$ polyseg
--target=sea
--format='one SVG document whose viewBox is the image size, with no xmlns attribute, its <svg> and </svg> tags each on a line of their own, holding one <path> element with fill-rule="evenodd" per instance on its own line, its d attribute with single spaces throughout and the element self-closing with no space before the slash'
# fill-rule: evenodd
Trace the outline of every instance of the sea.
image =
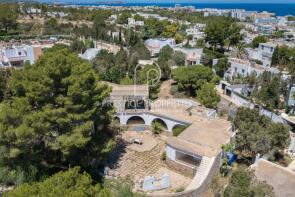
<svg viewBox="0 0 295 197">
<path fill-rule="evenodd" d="M 262 4 L 256 3 L 180 3 L 181 7 L 182 6 L 193 6 L 198 9 L 208 8 L 227 9 L 244 9 L 250 11 L 260 11 L 258 12 L 266 11 L 274 13 L 278 16 L 282 16 L 291 15 L 295 16 L 295 3 L 289 3 L 291 4 L 285 3 L 280 4 L 270 3 L 260 3 Z M 87 3 L 87 0 L 72 0 L 70 4 L 74 4 L 83 6 L 87 6 L 104 5 L 103 1 L 104 2 L 106 2 L 105 5 L 112 6 L 148 6 L 155 5 L 161 7 L 173 7 L 176 5 L 174 4 L 179 4 L 179 3 L 124 3 L 119 0 L 117 1 L 111 1 L 107 0 L 95 1 L 101 3 Z M 57 2 L 57 0 L 49 1 L 51 0 L 43 0 L 44 3 L 44 1 L 51 2 Z M 64 2 L 61 0 L 59 0 L 59 2 Z M 115 3 L 118 2 L 120 3 Z"/>
</svg>

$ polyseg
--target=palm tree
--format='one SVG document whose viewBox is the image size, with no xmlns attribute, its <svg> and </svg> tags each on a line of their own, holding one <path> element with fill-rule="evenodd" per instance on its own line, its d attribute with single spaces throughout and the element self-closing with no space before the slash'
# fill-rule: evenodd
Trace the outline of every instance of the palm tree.
<svg viewBox="0 0 295 197">
<path fill-rule="evenodd" d="M 241 42 L 237 44 L 236 49 L 236 57 L 240 59 L 248 59 L 248 55 L 249 56 L 247 49 L 246 51 L 246 44 L 242 42 Z"/>
</svg>

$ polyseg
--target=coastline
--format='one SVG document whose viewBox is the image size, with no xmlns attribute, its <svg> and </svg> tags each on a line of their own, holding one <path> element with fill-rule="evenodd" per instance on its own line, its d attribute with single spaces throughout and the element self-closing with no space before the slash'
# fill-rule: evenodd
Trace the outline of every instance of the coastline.
<svg viewBox="0 0 295 197">
<path fill-rule="evenodd" d="M 278 16 L 282 16 L 291 15 L 295 16 L 295 3 L 270 3 L 272 4 L 264 3 L 256 3 L 258 4 L 251 3 L 125 3 L 122 1 L 118 0 L 120 1 L 113 1 L 108 2 L 104 1 L 100 3 L 86 3 L 77 1 L 77 2 L 62 3 L 61 5 L 65 5 L 86 6 L 121 6 L 125 7 L 146 6 L 171 7 L 175 7 L 176 4 L 178 4 L 182 6 L 193 6 L 197 9 L 211 8 L 214 9 L 244 9 L 248 11 L 257 11 L 259 12 L 266 11 L 274 13 Z M 50 4 L 49 0 L 46 2 Z"/>
</svg>

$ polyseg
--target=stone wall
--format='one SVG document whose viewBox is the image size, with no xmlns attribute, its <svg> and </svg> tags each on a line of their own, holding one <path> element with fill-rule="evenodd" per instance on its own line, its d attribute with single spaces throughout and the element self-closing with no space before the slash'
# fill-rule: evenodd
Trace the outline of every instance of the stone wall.
<svg viewBox="0 0 295 197">
<path fill-rule="evenodd" d="M 196 169 L 193 169 L 177 162 L 169 159 L 170 158 L 166 158 L 166 164 L 171 168 L 178 172 L 179 172 L 183 175 L 188 177 L 193 178 L 196 172 Z"/>
<path fill-rule="evenodd" d="M 218 173 L 219 173 L 219 170 L 221 162 L 222 156 L 222 152 L 220 152 L 216 157 L 209 167 L 210 167 L 209 173 L 207 174 L 206 178 L 202 181 L 201 185 L 196 185 L 196 188 L 191 190 L 181 192 L 177 193 L 170 194 L 156 195 L 148 195 L 151 197 L 201 197 L 202 195 L 208 188 L 209 187 L 213 177 Z"/>
</svg>

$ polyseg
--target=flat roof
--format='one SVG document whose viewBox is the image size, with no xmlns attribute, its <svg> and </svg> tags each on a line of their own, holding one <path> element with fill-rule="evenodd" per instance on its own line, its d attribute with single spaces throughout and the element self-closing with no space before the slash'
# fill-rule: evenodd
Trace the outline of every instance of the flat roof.
<svg viewBox="0 0 295 197">
<path fill-rule="evenodd" d="M 175 119 L 187 121 L 191 123 L 179 136 L 175 137 L 169 137 L 167 140 L 167 144 L 172 147 L 183 151 L 192 154 L 210 157 L 216 156 L 221 150 L 222 145 L 226 143 L 230 140 L 232 133 L 228 130 L 231 128 L 231 124 L 229 121 L 216 117 L 207 117 L 207 112 L 213 111 L 202 106 L 195 105 L 191 107 L 187 104 L 183 104 L 179 105 L 177 99 L 166 99 L 164 104 L 159 103 L 159 101 L 152 104 L 152 112 L 154 112 L 172 117 Z M 197 104 L 194 100 L 191 102 Z M 193 113 L 190 115 L 189 110 Z"/>
<path fill-rule="evenodd" d="M 273 187 L 275 195 L 278 196 L 288 197 L 292 197 L 294 196 L 295 188 L 295 172 L 287 168 L 278 165 L 268 161 L 264 159 L 260 159 L 257 164 L 254 164 L 253 169 L 254 167 L 255 176 L 260 180 L 265 181 L 270 185 Z"/>
<path fill-rule="evenodd" d="M 228 130 L 231 126 L 231 125 L 228 121 L 220 119 L 221 118 L 212 118 L 214 119 L 207 118 L 209 119 L 205 119 L 195 122 L 194 122 L 185 130 L 177 137 L 188 142 L 206 147 L 209 149 L 214 149 L 221 150 L 221 145 L 227 143 L 230 138 L 230 133 Z"/>
<path fill-rule="evenodd" d="M 169 137 L 167 140 L 167 145 L 176 149 L 180 150 L 189 154 L 201 156 L 213 157 L 217 155 L 219 151 L 216 149 L 206 147 L 196 144 L 191 143 L 181 139 L 177 137 Z"/>
</svg>

